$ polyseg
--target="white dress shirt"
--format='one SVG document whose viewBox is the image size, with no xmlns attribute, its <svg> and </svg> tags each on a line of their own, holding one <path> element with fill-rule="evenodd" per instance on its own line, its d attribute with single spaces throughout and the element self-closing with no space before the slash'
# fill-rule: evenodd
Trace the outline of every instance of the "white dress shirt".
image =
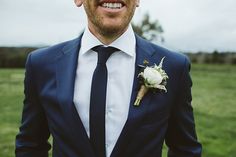
<svg viewBox="0 0 236 157">
<path fill-rule="evenodd" d="M 136 56 L 135 49 L 136 42 L 135 37 L 133 30 L 130 25 L 125 33 L 109 45 L 104 46 L 112 46 L 120 50 L 113 53 L 109 58 L 106 64 L 107 65 L 108 75 L 107 85 L 105 125 L 105 135 L 106 151 L 107 157 L 109 157 L 115 145 L 127 119 L 132 90 L 134 76 L 135 66 L 135 60 Z M 96 67 L 97 63 L 97 53 L 90 49 L 98 45 L 104 45 L 86 28 L 82 37 L 81 43 L 81 47 L 79 52 L 78 63 L 76 74 L 75 84 L 74 91 L 74 102 L 79 115 L 89 138 L 90 135 L 89 130 L 89 119 L 90 97 L 92 79 L 93 73 Z"/>
</svg>

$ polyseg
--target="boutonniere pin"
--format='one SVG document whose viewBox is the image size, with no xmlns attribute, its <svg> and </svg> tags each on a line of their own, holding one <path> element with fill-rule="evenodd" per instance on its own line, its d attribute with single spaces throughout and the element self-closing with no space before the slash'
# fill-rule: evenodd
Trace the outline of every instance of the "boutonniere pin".
<svg viewBox="0 0 236 157">
<path fill-rule="evenodd" d="M 137 76 L 140 78 L 141 82 L 141 86 L 138 93 L 135 101 L 134 106 L 139 106 L 140 102 L 146 93 L 150 90 L 156 91 L 157 90 L 162 90 L 166 92 L 167 92 L 166 86 L 167 82 L 168 76 L 164 70 L 162 68 L 163 62 L 165 57 L 163 57 L 160 62 L 159 65 L 154 64 L 154 66 L 147 66 L 148 61 L 145 60 L 145 61 L 144 65 L 146 64 L 146 66 L 142 66 L 143 67 L 143 71 Z"/>
</svg>

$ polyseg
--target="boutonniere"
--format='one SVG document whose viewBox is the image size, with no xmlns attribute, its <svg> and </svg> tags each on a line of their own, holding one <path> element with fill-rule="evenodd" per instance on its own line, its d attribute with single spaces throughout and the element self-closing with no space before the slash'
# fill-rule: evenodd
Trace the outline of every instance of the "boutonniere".
<svg viewBox="0 0 236 157">
<path fill-rule="evenodd" d="M 138 93 L 135 101 L 134 106 L 139 106 L 140 102 L 145 94 L 150 90 L 154 91 L 159 90 L 161 90 L 167 92 L 166 86 L 167 82 L 168 76 L 164 70 L 162 68 L 163 62 L 165 57 L 163 57 L 160 62 L 159 65 L 154 64 L 154 66 L 146 66 L 148 65 L 143 66 L 143 71 L 139 73 L 138 77 L 140 78 L 141 86 Z M 145 60 L 143 64 L 147 64 L 149 62 Z"/>
</svg>

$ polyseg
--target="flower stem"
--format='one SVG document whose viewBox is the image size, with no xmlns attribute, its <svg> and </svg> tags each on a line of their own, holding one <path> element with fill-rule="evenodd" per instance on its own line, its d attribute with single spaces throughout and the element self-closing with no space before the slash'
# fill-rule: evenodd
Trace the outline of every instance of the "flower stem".
<svg viewBox="0 0 236 157">
<path fill-rule="evenodd" d="M 142 85 L 138 93 L 135 101 L 134 106 L 139 106 L 140 103 L 145 94 L 148 92 L 148 88 L 144 85 Z"/>
</svg>

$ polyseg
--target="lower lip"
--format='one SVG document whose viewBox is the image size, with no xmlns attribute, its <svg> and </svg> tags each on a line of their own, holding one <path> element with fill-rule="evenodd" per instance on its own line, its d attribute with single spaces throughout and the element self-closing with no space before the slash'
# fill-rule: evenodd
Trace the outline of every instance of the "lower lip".
<svg viewBox="0 0 236 157">
<path fill-rule="evenodd" d="M 125 7 L 124 6 L 120 8 L 114 9 L 104 7 L 100 6 L 99 7 L 99 8 L 107 12 L 113 13 L 117 13 L 122 11 L 122 9 L 123 11 Z"/>
</svg>

